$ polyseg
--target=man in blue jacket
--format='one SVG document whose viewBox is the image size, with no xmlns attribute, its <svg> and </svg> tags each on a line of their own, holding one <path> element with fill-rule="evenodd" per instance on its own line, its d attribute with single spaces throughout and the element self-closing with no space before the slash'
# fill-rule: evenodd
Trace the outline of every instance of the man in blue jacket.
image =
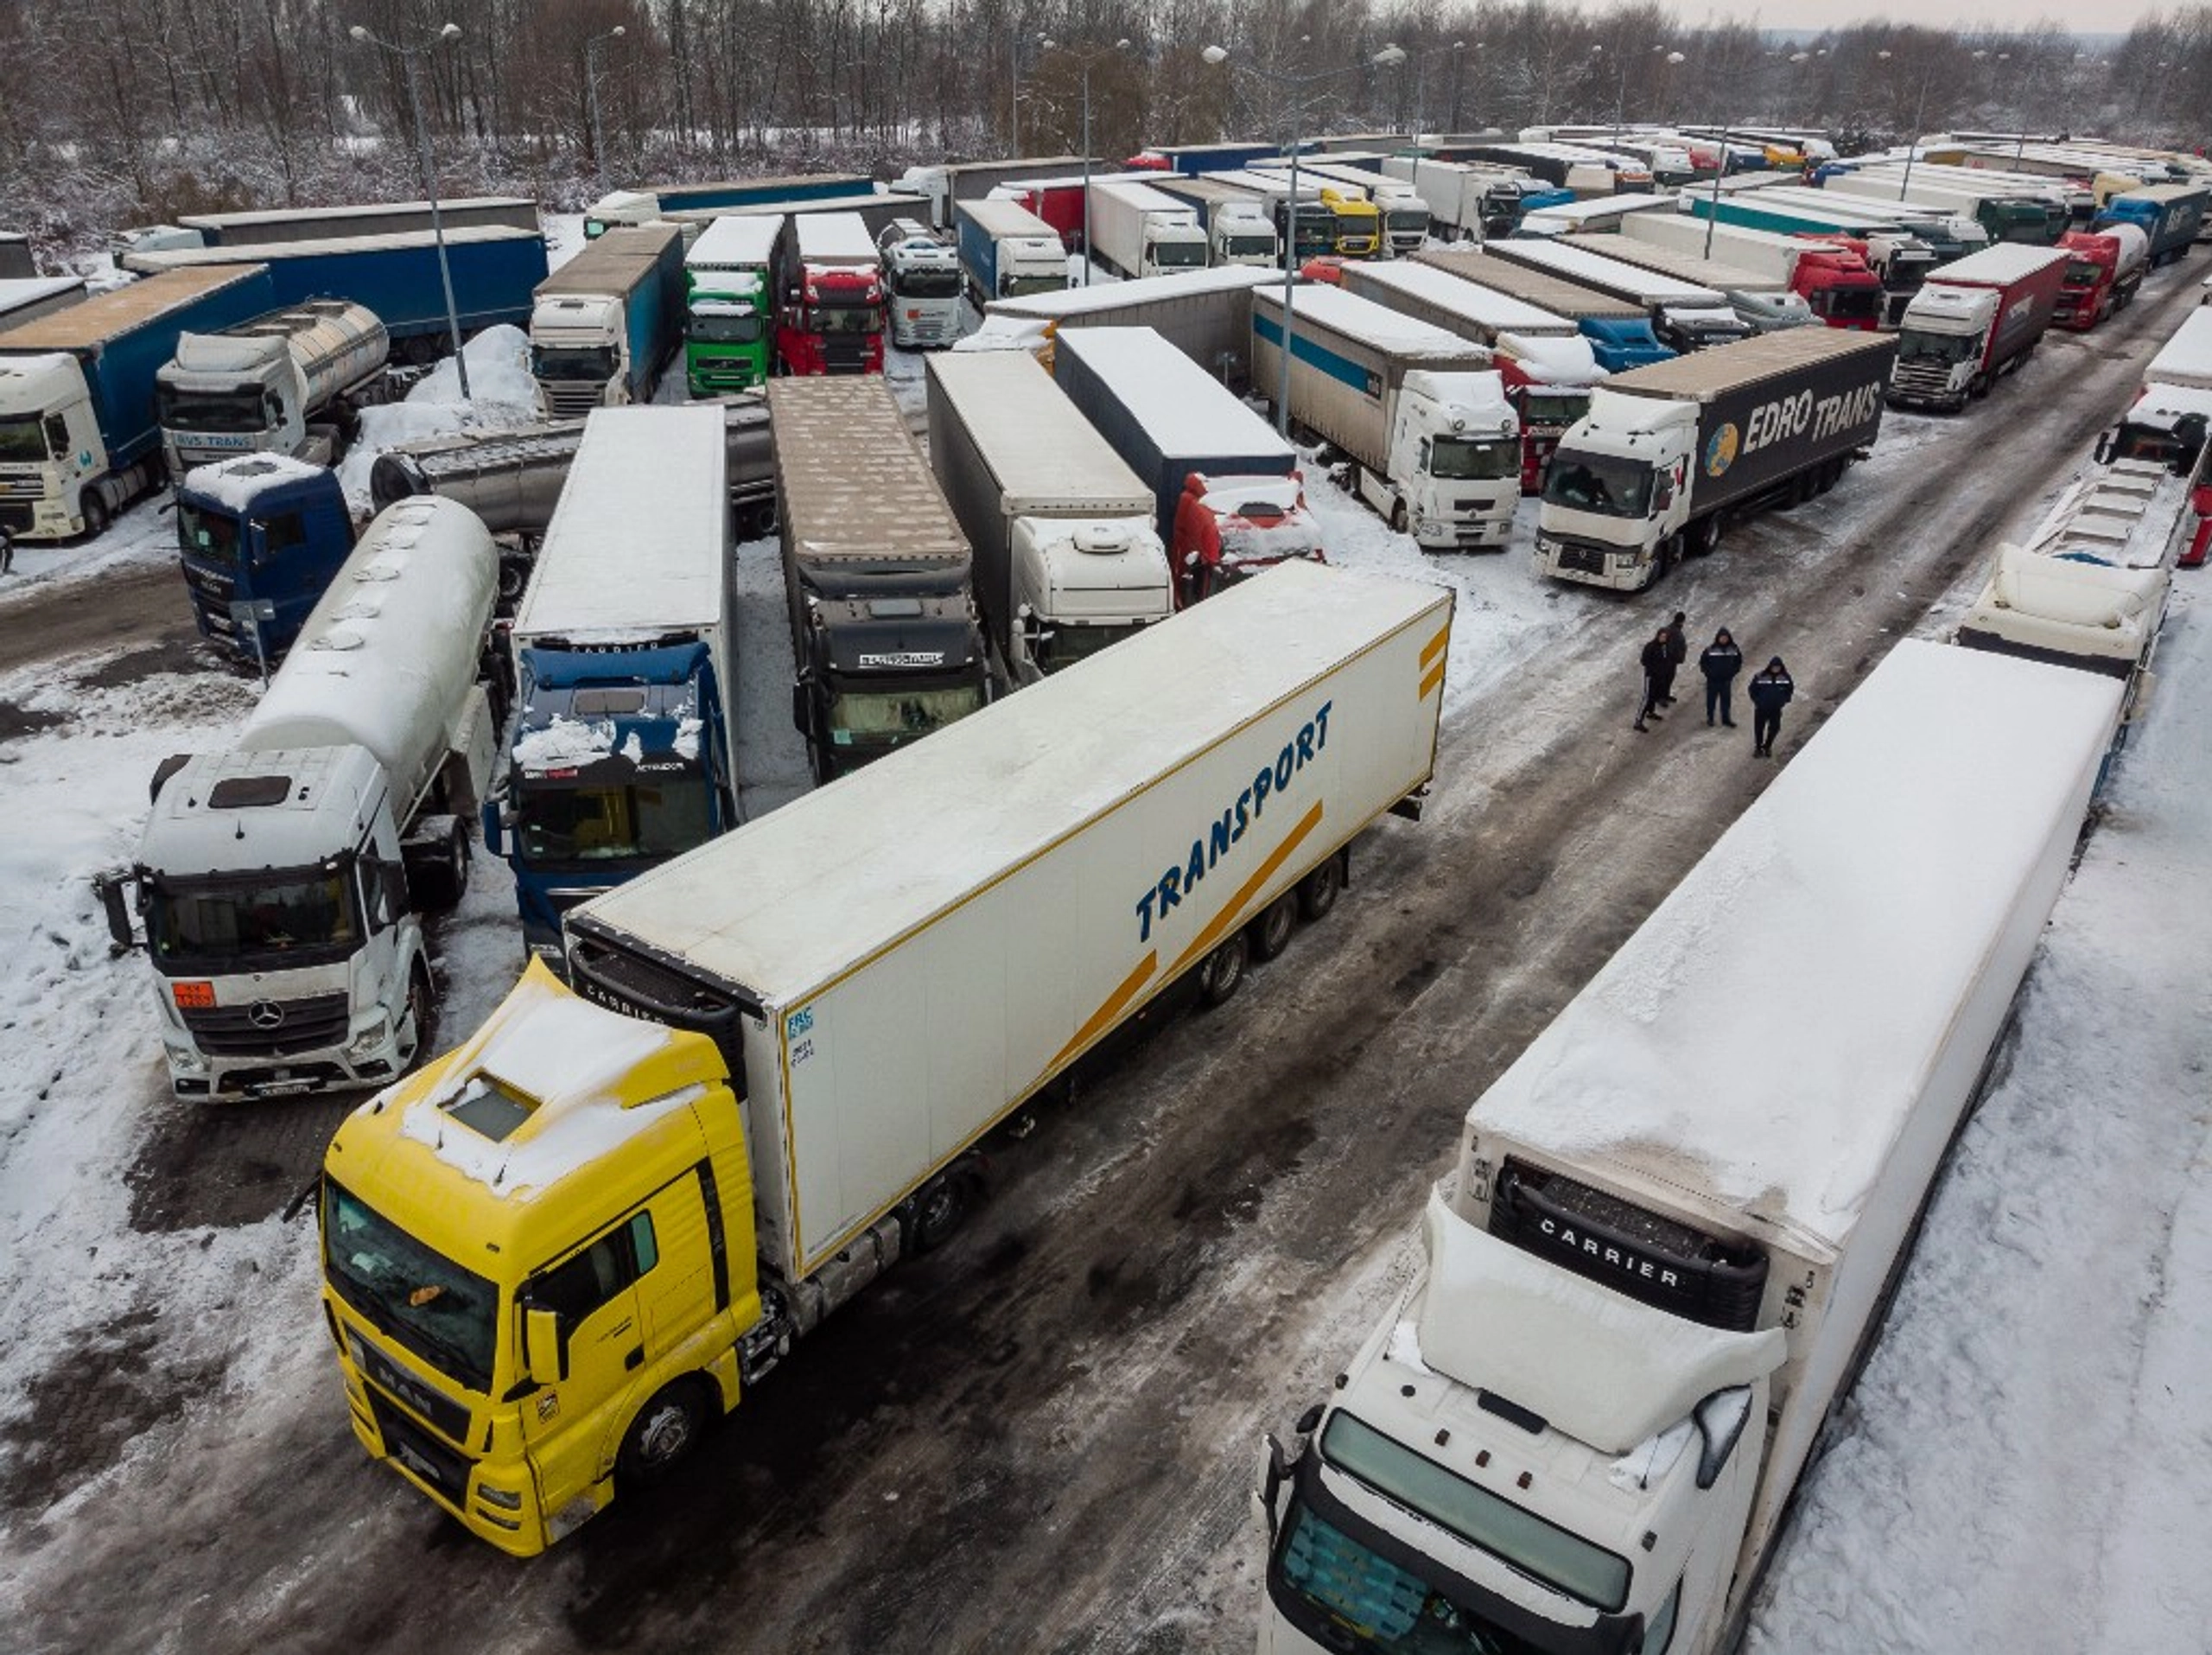
<svg viewBox="0 0 2212 1655">
<path fill-rule="evenodd" d="M 1771 745 L 1779 729 L 1783 709 L 1794 695 L 1794 684 L 1780 656 L 1776 656 L 1749 681 L 1748 692 L 1755 710 L 1754 722 L 1755 756 L 1771 756 Z"/>
</svg>

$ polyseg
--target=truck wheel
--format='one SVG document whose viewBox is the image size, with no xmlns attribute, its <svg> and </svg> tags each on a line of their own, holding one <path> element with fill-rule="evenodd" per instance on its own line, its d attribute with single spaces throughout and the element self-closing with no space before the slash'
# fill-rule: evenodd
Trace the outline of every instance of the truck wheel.
<svg viewBox="0 0 2212 1655">
<path fill-rule="evenodd" d="M 435 1048 L 437 1002 L 429 968 L 418 958 L 411 971 L 409 989 L 404 1009 L 411 1034 L 397 1053 L 398 1071 L 403 1073 L 411 1069 L 419 1057 Z"/>
<path fill-rule="evenodd" d="M 1244 978 L 1250 951 L 1244 933 L 1239 930 L 1213 950 L 1201 967 L 1200 991 L 1203 1001 L 1209 1008 L 1220 1006 L 1234 996 Z"/>
<path fill-rule="evenodd" d="M 670 1384 L 654 1395 L 631 1422 L 616 1459 L 618 1481 L 648 1486 L 661 1481 L 693 1450 L 707 1423 L 708 1414 L 698 1380 L 689 1378 Z"/>
<path fill-rule="evenodd" d="M 1320 920 L 1331 912 L 1342 891 L 1344 882 L 1342 856 L 1332 856 L 1301 880 L 1298 888 L 1299 903 L 1305 919 L 1309 924 Z"/>
<path fill-rule="evenodd" d="M 1408 532 L 1408 511 L 1402 498 L 1394 502 L 1389 519 L 1389 526 L 1395 532 L 1402 534 Z"/>
<path fill-rule="evenodd" d="M 1249 928 L 1252 957 L 1262 962 L 1278 958 L 1287 945 L 1295 929 L 1299 897 L 1294 891 L 1287 892 L 1274 901 Z"/>
<path fill-rule="evenodd" d="M 1986 397 L 1991 388 L 1990 379 L 1986 374 L 1978 373 L 1969 381 L 1968 396 L 1971 400 L 1979 400 Z"/>
<path fill-rule="evenodd" d="M 969 1188 L 963 1175 L 950 1169 L 929 1183 L 916 1198 L 907 1227 L 907 1243 L 912 1252 L 923 1253 L 933 1251 L 949 1239 L 964 1220 L 971 1205 Z"/>
<path fill-rule="evenodd" d="M 85 538 L 88 539 L 96 538 L 105 532 L 111 523 L 111 513 L 105 500 L 96 492 L 87 492 L 81 499 L 81 510 L 86 526 Z"/>
</svg>

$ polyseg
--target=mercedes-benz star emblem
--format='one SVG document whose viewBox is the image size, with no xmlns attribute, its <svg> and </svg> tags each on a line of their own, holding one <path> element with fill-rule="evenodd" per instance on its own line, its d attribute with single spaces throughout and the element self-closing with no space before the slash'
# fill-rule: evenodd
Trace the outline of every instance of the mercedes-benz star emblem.
<svg viewBox="0 0 2212 1655">
<path fill-rule="evenodd" d="M 284 1020 L 285 1013 L 283 1006 L 276 1003 L 264 1000 L 252 1004 L 246 1014 L 250 1022 L 256 1028 L 272 1029 L 281 1025 Z"/>
</svg>

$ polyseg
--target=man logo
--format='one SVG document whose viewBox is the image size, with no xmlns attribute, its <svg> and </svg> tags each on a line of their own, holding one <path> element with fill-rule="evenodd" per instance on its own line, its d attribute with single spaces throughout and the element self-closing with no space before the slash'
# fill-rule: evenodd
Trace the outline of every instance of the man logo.
<svg viewBox="0 0 2212 1655">
<path fill-rule="evenodd" d="M 271 1031 L 282 1025 L 285 1019 L 285 1013 L 282 1004 L 266 1000 L 252 1003 L 247 1012 L 247 1019 L 255 1028 Z"/>
<path fill-rule="evenodd" d="M 1704 468 L 1707 475 L 1717 478 L 1729 469 L 1738 455 L 1740 439 L 1738 427 L 1732 422 L 1719 427 L 1707 443 L 1704 457 Z"/>
</svg>

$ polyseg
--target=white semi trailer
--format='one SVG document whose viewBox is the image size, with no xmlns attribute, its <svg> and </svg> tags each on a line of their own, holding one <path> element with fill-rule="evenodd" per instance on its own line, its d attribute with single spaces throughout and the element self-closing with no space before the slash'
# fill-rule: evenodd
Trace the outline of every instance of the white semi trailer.
<svg viewBox="0 0 2212 1655">
<path fill-rule="evenodd" d="M 404 1072 L 431 1040 L 435 992 L 421 914 L 458 901 L 468 876 L 469 827 L 490 773 L 496 729 L 479 670 L 497 586 L 498 555 L 488 531 L 462 506 L 426 498 L 393 506 L 373 521 L 308 620 L 264 696 L 227 749 L 166 760 L 154 776 L 152 809 L 132 868 L 99 882 L 118 945 L 146 947 L 157 978 L 162 1036 L 175 1094 L 214 1102 L 383 1084 Z"/>
<path fill-rule="evenodd" d="M 1503 548 L 1520 497 L 1521 457 L 1518 423 L 1485 347 L 1331 286 L 1299 286 L 1290 304 L 1290 418 L 1340 449 L 1350 458 L 1355 492 L 1396 529 L 1433 550 Z M 1254 290 L 1251 298 L 1254 388 L 1272 400 L 1281 400 L 1286 304 L 1280 287 Z"/>
<path fill-rule="evenodd" d="M 1588 984 L 1470 1109 L 1452 1187 L 1430 1197 L 1423 1265 L 1300 1428 L 1294 1458 L 1269 1439 L 1259 1498 L 1271 1533 L 1261 1649 L 1269 1653 L 1427 1648 L 1705 1655 L 1730 1647 L 1822 1427 L 1857 1375 L 1948 1148 L 1964 1120 L 2067 871 L 2120 698 L 2114 680 L 1915 640 L 1900 644 Z"/>
<path fill-rule="evenodd" d="M 334 464 L 346 445 L 357 405 L 380 399 L 390 347 L 384 324 L 365 306 L 338 299 L 308 301 L 213 334 L 181 334 L 175 358 L 157 372 L 156 389 L 165 460 L 174 480 L 194 468 L 249 452 L 276 452 L 322 465 Z"/>
</svg>

